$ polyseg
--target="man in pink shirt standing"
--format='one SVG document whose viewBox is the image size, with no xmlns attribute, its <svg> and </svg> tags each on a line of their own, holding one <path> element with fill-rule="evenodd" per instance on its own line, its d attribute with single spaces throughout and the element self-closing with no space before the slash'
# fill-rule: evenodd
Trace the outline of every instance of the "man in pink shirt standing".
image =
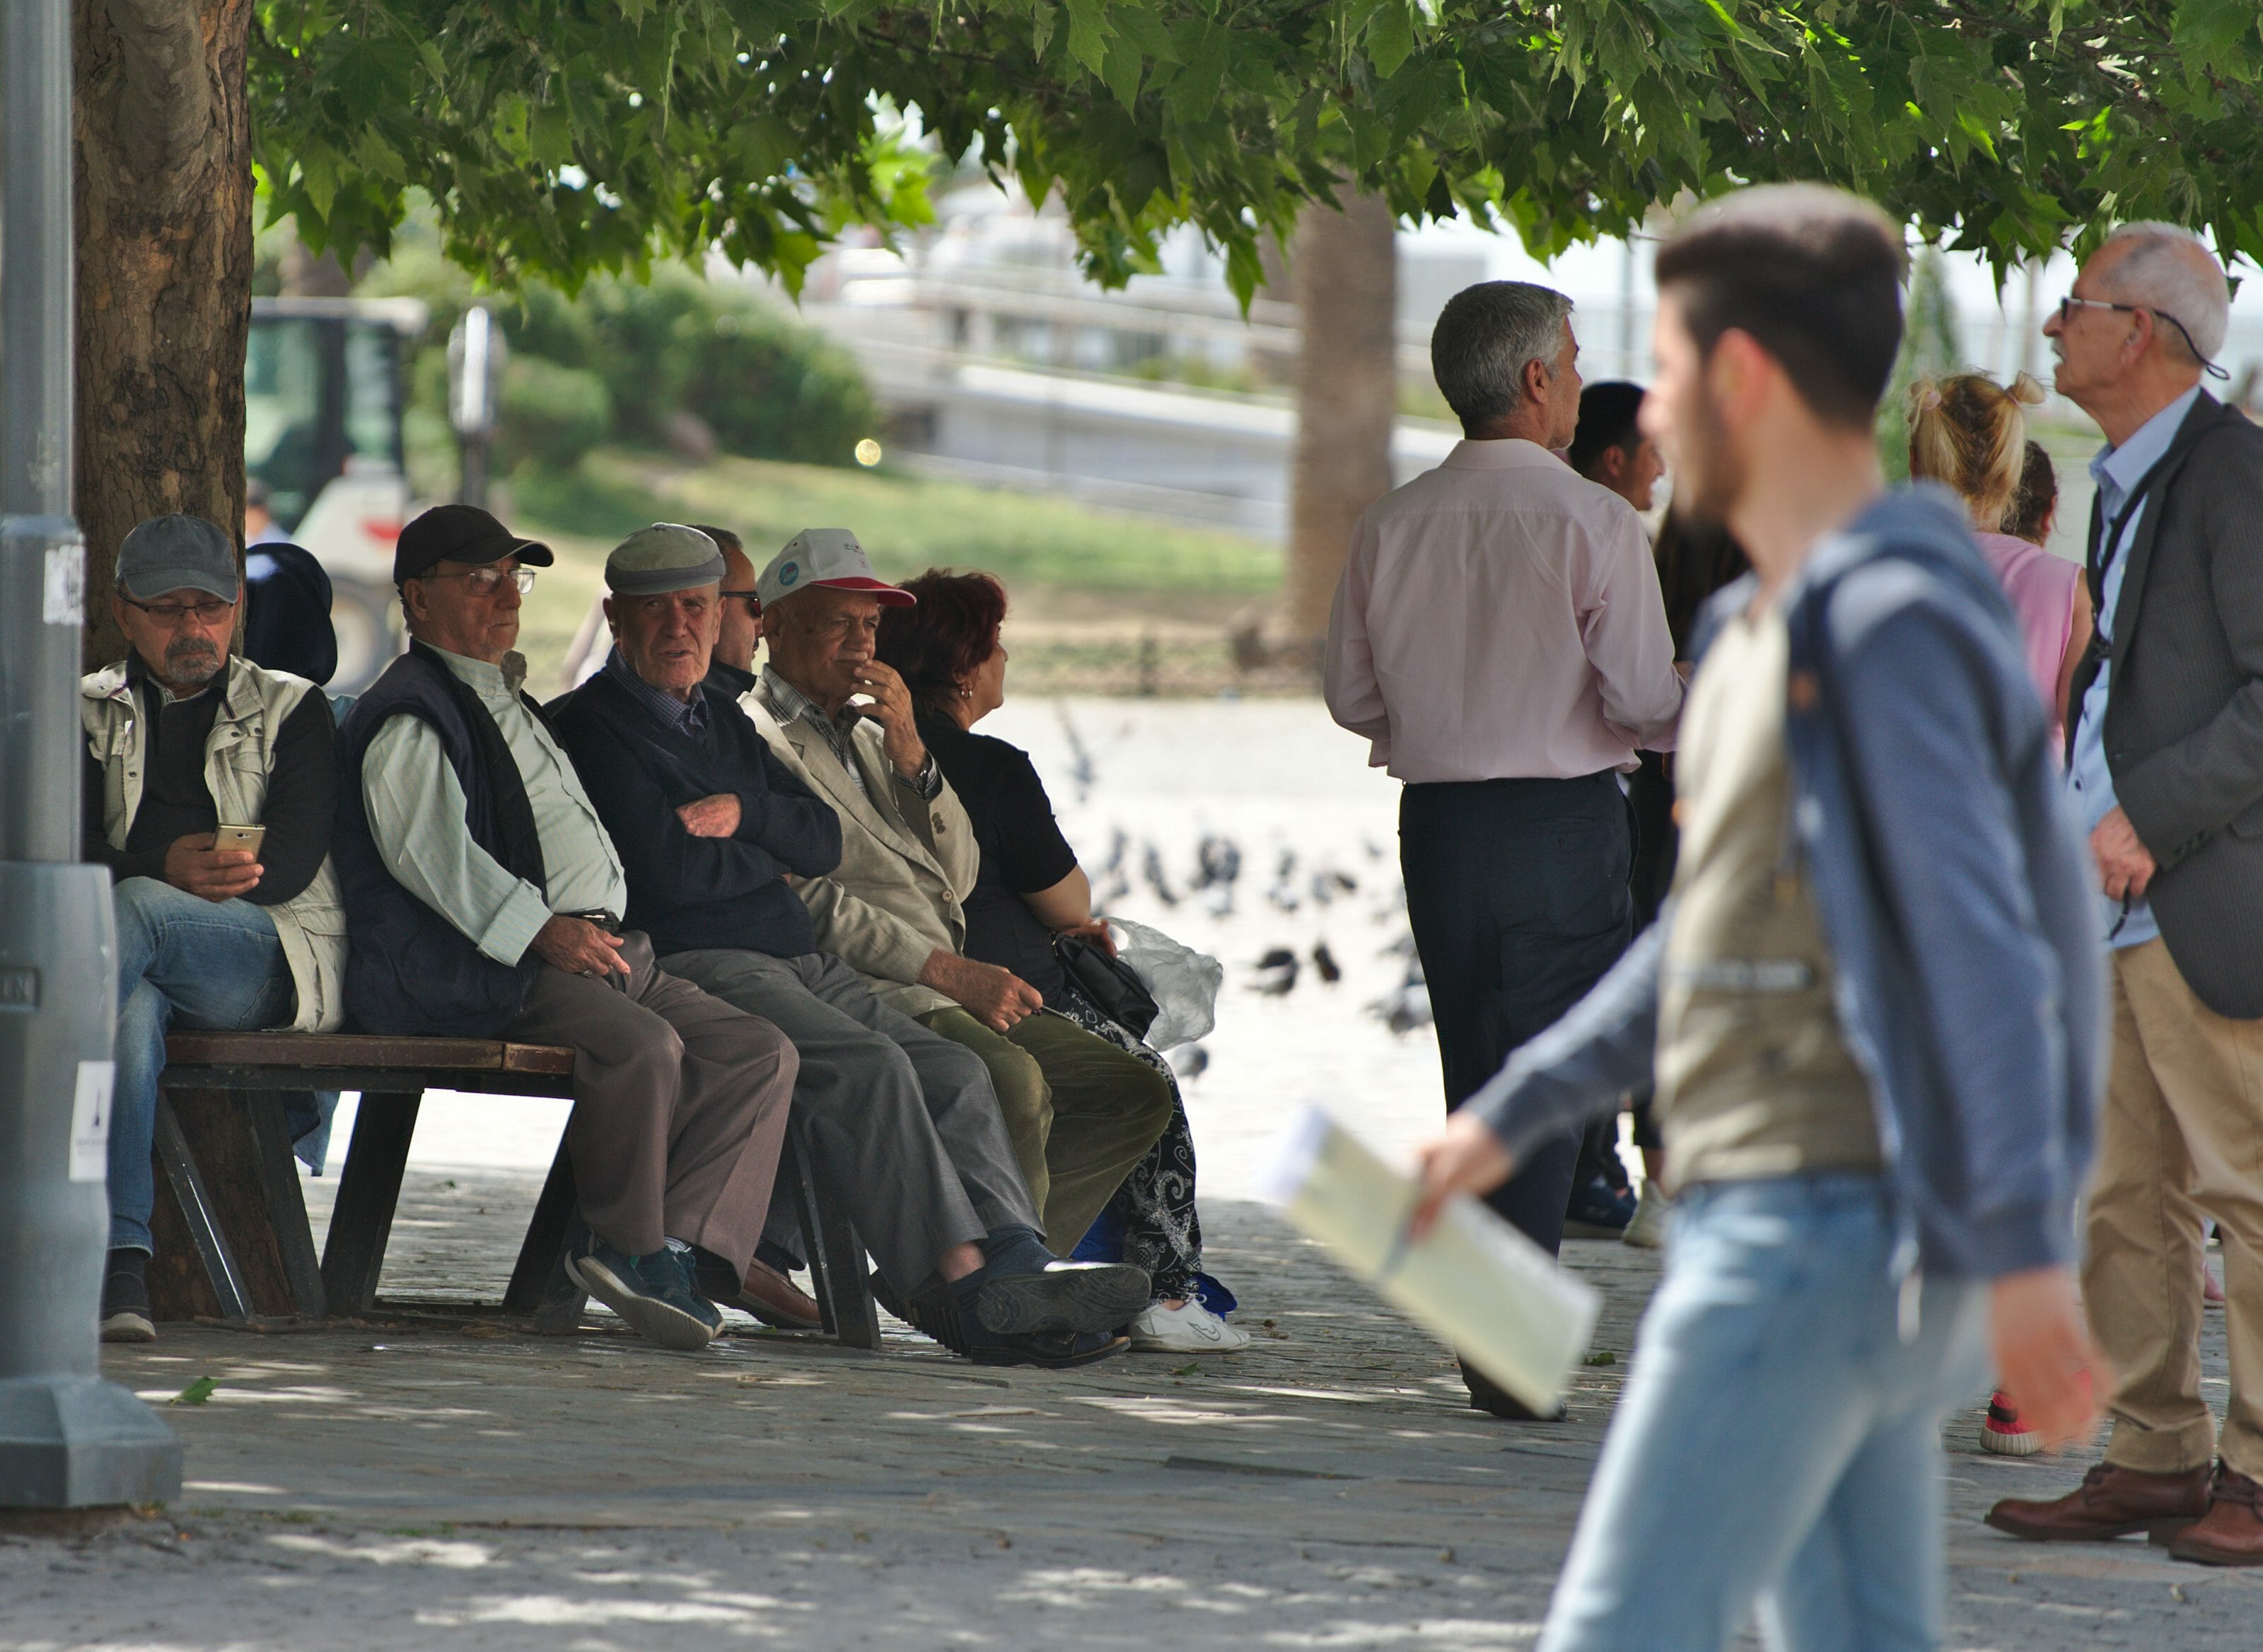
<svg viewBox="0 0 2263 1652">
<path fill-rule="evenodd" d="M 1632 938 L 1630 815 L 1619 777 L 1636 769 L 1638 749 L 1670 750 L 1683 694 L 1649 541 L 1631 506 L 1556 458 L 1576 431 L 1581 386 L 1567 297 L 1531 283 L 1487 282 L 1462 291 L 1442 310 L 1431 340 L 1434 376 L 1466 434 L 1442 465 L 1378 500 L 1363 517 L 1331 615 L 1324 687 L 1335 721 L 1371 742 L 1370 761 L 1402 780 L 1401 859 L 1411 922 L 1433 1005 L 1450 1112 L 1497 1072 L 1509 1052 L 1557 1020 L 1610 967 Z M 1559 1245 L 1578 1143 L 1572 1134 L 1528 1158 L 1487 1203 L 1551 1253 Z M 1531 1414 L 1465 1366 L 1474 1407 L 1512 1418 Z"/>
</svg>

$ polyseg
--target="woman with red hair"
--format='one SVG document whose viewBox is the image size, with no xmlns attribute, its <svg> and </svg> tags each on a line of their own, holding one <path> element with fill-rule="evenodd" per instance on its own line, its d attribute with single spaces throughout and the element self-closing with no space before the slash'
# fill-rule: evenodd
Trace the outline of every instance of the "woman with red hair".
<svg viewBox="0 0 2263 1652">
<path fill-rule="evenodd" d="M 1052 950 L 1055 935 L 1077 936 L 1113 952 L 1105 924 L 1092 915 L 1090 881 L 1058 828 L 1046 791 L 1027 754 L 1006 742 L 972 732 L 973 724 L 1002 704 L 1007 652 L 1000 639 L 1008 598 L 994 576 L 931 569 L 902 587 L 918 597 L 917 605 L 884 610 L 878 642 L 878 657 L 902 676 L 914 701 L 919 734 L 971 817 L 982 855 L 976 888 L 964 902 L 966 956 L 1012 971 L 1043 994 L 1045 1005 L 1150 1065 L 1170 1083 L 1172 1122 L 1146 1159 L 1131 1172 L 1093 1229 L 1093 1242 L 1120 1231 L 1121 1259 L 1143 1268 L 1153 1277 L 1155 1301 L 1130 1327 L 1133 1349 L 1218 1353 L 1246 1348 L 1249 1336 L 1221 1317 L 1235 1305 L 1230 1293 L 1202 1271 L 1201 1234 L 1195 1206 L 1196 1154 L 1175 1075 L 1165 1059 L 1081 995 Z"/>
</svg>

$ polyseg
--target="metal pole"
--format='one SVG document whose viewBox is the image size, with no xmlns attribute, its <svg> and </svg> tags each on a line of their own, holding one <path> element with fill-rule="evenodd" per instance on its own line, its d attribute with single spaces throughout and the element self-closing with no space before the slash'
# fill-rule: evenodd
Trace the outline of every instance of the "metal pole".
<svg viewBox="0 0 2263 1652">
<path fill-rule="evenodd" d="M 98 1376 L 97 1319 L 107 1238 L 106 1149 L 115 1018 L 116 949 L 106 872 L 76 863 L 80 802 L 78 693 L 85 547 L 71 512 L 73 320 L 69 0 L 7 0 L 0 8 L 0 1508 L 61 1508 L 160 1502 L 179 1496 L 180 1443 L 135 1396 Z"/>
</svg>

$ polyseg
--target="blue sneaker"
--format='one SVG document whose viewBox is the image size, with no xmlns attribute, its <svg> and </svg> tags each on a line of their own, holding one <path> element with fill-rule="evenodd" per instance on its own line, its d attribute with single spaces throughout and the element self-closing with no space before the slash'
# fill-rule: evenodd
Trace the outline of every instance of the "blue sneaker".
<svg viewBox="0 0 2263 1652">
<path fill-rule="evenodd" d="M 1612 1187 L 1600 1176 L 1572 1192 L 1563 1230 L 1564 1237 L 1619 1240 L 1636 1214 L 1637 1199 L 1631 1192 L 1622 1192 Z"/>
<path fill-rule="evenodd" d="M 723 1327 L 722 1314 L 695 1290 L 687 1258 L 666 1248 L 644 1256 L 629 1256 L 591 1235 L 583 1249 L 568 1254 L 564 1266 L 570 1279 L 649 1341 L 679 1351 L 704 1349 Z"/>
</svg>

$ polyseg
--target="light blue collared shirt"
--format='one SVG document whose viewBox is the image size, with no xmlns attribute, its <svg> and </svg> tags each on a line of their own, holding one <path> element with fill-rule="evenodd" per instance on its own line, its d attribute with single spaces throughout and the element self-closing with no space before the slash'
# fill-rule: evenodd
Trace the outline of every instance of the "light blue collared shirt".
<svg viewBox="0 0 2263 1652">
<path fill-rule="evenodd" d="M 2152 417 L 2120 446 L 2104 447 L 2087 467 L 2096 486 L 2100 518 L 2108 529 L 2147 472 L 2165 455 L 2200 393 L 2197 384 Z M 2108 705 L 2111 657 L 2102 662 L 2081 703 L 2072 744 L 2068 779 L 2086 829 L 2093 829 L 2119 804 L 2103 745 L 2103 723 Z M 2116 949 L 2126 948 L 2155 938 L 2160 933 L 2147 901 L 2132 900 L 2124 917 L 2122 902 L 2100 893 L 2101 931 Z M 2101 636 L 2115 639 L 2114 621 L 2132 546 L 2146 506 L 2141 503 L 2126 521 L 2104 579 L 2096 625 Z"/>
</svg>

